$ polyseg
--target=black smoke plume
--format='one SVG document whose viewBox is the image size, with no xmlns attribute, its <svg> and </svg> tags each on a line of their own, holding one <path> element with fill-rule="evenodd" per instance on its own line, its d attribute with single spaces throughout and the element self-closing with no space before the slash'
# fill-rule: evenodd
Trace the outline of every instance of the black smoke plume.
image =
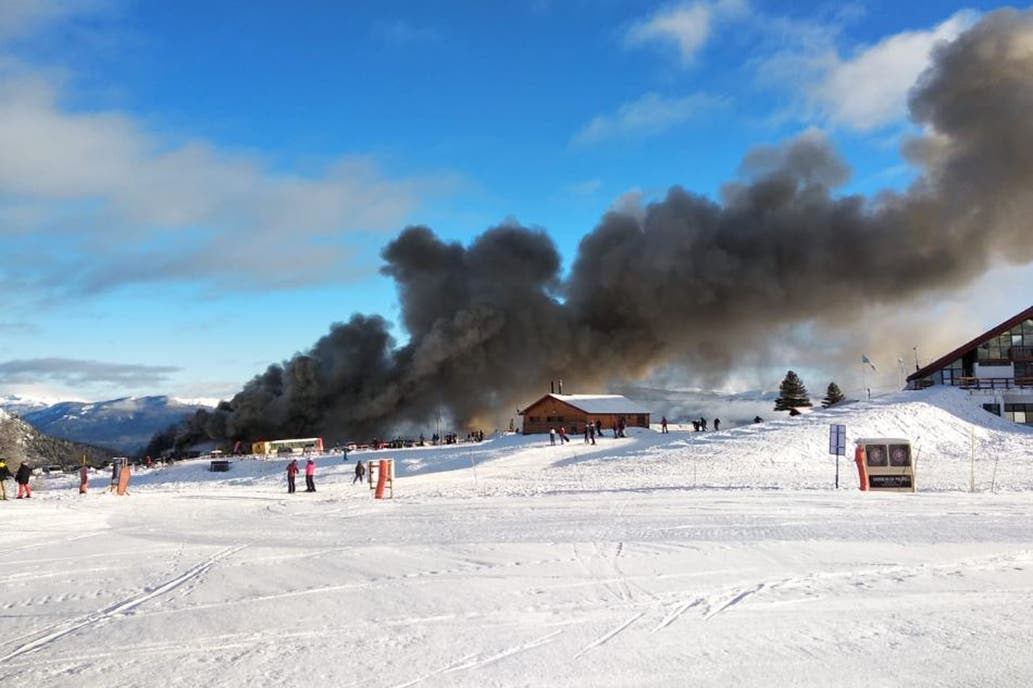
<svg viewBox="0 0 1033 688">
<path fill-rule="evenodd" d="M 309 351 L 270 368 L 215 412 L 199 414 L 179 436 L 179 443 L 206 436 L 230 440 L 319 434 L 339 438 L 369 437 L 447 414 L 459 426 L 509 419 L 515 406 L 538 396 L 551 379 L 564 378 L 584 392 L 615 378 L 635 377 L 662 363 L 678 362 L 704 374 L 718 375 L 743 357 L 756 356 L 773 334 L 800 323 L 834 322 L 842 311 L 872 304 L 894 304 L 973 280 L 996 262 L 1028 263 L 1033 257 L 1033 12 L 1002 10 L 993 13 L 952 42 L 940 46 L 910 96 L 911 118 L 925 133 L 905 142 L 904 153 L 921 173 L 908 190 L 867 197 L 833 193 L 850 172 L 823 135 L 810 131 L 779 147 L 760 147 L 744 157 L 741 180 L 725 184 L 720 203 L 675 187 L 640 215 L 611 211 L 582 241 L 570 274 L 563 280 L 557 248 L 543 232 L 510 224 L 490 229 L 467 246 L 443 241 L 426 227 L 408 227 L 383 250 L 384 272 L 396 281 L 409 344 L 396 348 L 381 317 L 358 316 L 336 326 Z"/>
</svg>

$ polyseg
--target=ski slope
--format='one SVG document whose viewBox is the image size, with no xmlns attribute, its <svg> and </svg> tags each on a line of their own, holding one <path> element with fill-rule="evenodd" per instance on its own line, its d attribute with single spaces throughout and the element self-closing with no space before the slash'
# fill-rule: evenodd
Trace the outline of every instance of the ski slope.
<svg viewBox="0 0 1033 688">
<path fill-rule="evenodd" d="M 398 462 L 396 500 L 375 503 L 365 486 L 351 484 L 355 455 L 320 457 L 315 494 L 285 494 L 282 460 L 240 459 L 229 473 L 208 473 L 205 460 L 138 472 L 123 499 L 103 492 L 108 476 L 97 473 L 90 494 L 80 498 L 69 476 L 40 478 L 33 500 L 0 504 L 7 535 L 0 565 L 0 682 L 31 686 L 719 686 L 1028 685 L 1033 677 L 1028 641 L 1033 634 L 1033 478 L 1030 432 L 974 408 L 957 389 L 903 394 L 716 433 L 635 432 L 628 438 L 551 447 L 542 437 L 500 436 L 480 444 L 358 453 L 364 459 L 391 456 Z M 827 453 L 828 423 L 846 423 L 849 439 L 874 435 L 911 437 L 918 453 L 918 494 L 860 494 L 850 458 L 841 462 L 841 490 L 833 490 L 834 460 Z"/>
</svg>

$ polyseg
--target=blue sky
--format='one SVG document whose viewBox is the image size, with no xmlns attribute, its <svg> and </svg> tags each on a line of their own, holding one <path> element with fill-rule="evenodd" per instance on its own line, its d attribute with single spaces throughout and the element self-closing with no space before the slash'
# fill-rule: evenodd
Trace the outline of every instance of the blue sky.
<svg viewBox="0 0 1033 688">
<path fill-rule="evenodd" d="M 0 14 L 0 392 L 52 398 L 104 399 L 122 395 L 171 394 L 183 397 L 229 396 L 257 371 L 311 345 L 331 324 L 359 311 L 399 319 L 392 283 L 378 274 L 380 248 L 406 224 L 427 224 L 444 237 L 464 242 L 507 218 L 546 228 L 569 263 L 580 239 L 610 207 L 640 205 L 676 184 L 716 198 L 748 150 L 816 128 L 828 133 L 854 170 L 844 194 L 905 185 L 911 174 L 897 150 L 909 130 L 905 96 L 936 41 L 949 39 L 993 5 L 871 2 L 847 5 L 729 0 L 663 3 L 593 0 L 505 2 L 225 2 L 122 0 L 4 0 Z M 971 290 L 952 296 L 961 315 L 977 318 L 964 332 L 996 323 L 1028 305 L 1004 297 L 973 305 Z"/>
</svg>

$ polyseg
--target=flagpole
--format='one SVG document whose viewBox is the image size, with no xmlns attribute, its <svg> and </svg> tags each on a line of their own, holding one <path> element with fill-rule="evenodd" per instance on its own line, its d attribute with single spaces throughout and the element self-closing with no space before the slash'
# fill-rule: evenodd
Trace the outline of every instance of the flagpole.
<svg viewBox="0 0 1033 688">
<path fill-rule="evenodd" d="M 864 361 L 864 356 L 862 356 L 861 364 L 862 370 L 862 391 L 865 391 L 867 395 L 867 399 L 870 400 L 870 391 L 868 390 L 867 381 L 866 369 Z"/>
</svg>

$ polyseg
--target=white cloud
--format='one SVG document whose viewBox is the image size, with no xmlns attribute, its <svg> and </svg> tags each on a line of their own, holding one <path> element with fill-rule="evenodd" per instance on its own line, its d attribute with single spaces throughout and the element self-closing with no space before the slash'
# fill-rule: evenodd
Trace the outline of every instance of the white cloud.
<svg viewBox="0 0 1033 688">
<path fill-rule="evenodd" d="M 888 37 L 873 45 L 860 47 L 845 59 L 832 43 L 833 31 L 825 42 L 814 40 L 812 36 L 801 42 L 804 47 L 779 52 L 765 63 L 762 73 L 767 81 L 787 83 L 799 90 L 806 112 L 830 125 L 861 131 L 872 131 L 901 121 L 907 116 L 907 94 L 919 76 L 930 65 L 931 51 L 939 42 L 951 40 L 976 20 L 977 14 L 962 10 L 932 29 L 899 33 Z"/>
<path fill-rule="evenodd" d="M 747 12 L 746 0 L 720 0 L 716 2 L 691 2 L 669 6 L 659 10 L 647 18 L 636 21 L 626 31 L 624 35 L 625 46 L 636 47 L 658 43 L 673 44 L 677 49 L 683 64 L 691 64 L 699 50 L 703 47 L 711 34 L 715 21 L 725 18 L 739 17 Z"/>
<path fill-rule="evenodd" d="M 572 143 L 579 145 L 588 145 L 615 138 L 637 138 L 656 135 L 685 122 L 724 103 L 722 99 L 706 94 L 694 94 L 679 98 L 669 98 L 650 92 L 635 100 L 622 104 L 614 114 L 596 116 L 573 137 Z"/>
<path fill-rule="evenodd" d="M 3 0 L 0 9 L 0 42 L 30 33 L 41 26 L 69 16 L 95 11 L 108 3 L 104 0 Z"/>
<path fill-rule="evenodd" d="M 0 80 L 0 195 L 4 200 L 0 215 L 14 222 L 0 227 L 0 247 L 24 258 L 0 271 L 0 282 L 27 284 L 61 284 L 66 289 L 98 290 L 134 282 L 187 278 L 223 288 L 294 286 L 334 279 L 348 254 L 347 233 L 398 229 L 426 194 L 447 188 L 449 179 L 389 178 L 369 156 L 342 157 L 314 176 L 276 170 L 259 155 L 223 149 L 207 141 L 174 141 L 122 112 L 71 111 L 61 107 L 59 91 L 38 73 L 24 72 L 19 76 Z M 252 267 L 276 265 L 274 273 Z"/>
</svg>

